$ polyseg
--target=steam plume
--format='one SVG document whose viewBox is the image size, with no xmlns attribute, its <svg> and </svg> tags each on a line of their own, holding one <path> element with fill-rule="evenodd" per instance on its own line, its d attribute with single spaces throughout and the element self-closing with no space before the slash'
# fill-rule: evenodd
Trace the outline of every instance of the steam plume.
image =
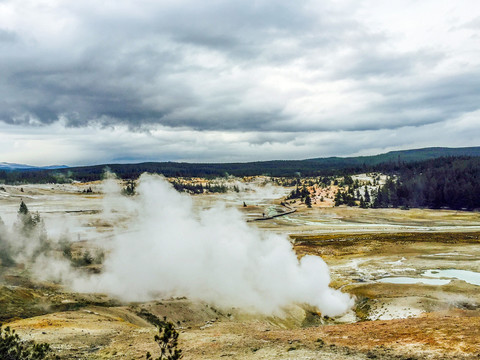
<svg viewBox="0 0 480 360">
<path fill-rule="evenodd" d="M 317 307 L 323 314 L 333 316 L 345 312 L 353 304 L 350 296 L 329 287 L 330 278 L 328 268 L 322 259 L 312 256 L 305 256 L 299 262 L 289 241 L 283 236 L 262 232 L 248 225 L 237 210 L 218 205 L 208 210 L 195 211 L 190 196 L 176 192 L 167 181 L 158 176 L 143 174 L 140 179 L 137 190 L 139 194 L 130 204 L 135 210 L 135 222 L 129 232 L 118 235 L 113 250 L 105 260 L 103 273 L 75 280 L 71 284 L 77 291 L 95 291 L 106 292 L 128 300 L 146 300 L 166 296 L 184 296 L 213 303 L 219 306 L 240 307 L 247 310 L 266 314 L 281 313 L 282 308 L 292 303 L 306 303 Z"/>
</svg>

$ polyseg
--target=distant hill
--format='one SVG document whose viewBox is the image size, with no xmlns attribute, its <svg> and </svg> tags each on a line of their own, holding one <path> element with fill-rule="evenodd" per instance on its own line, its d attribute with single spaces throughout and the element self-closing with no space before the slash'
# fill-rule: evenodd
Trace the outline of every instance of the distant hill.
<svg viewBox="0 0 480 360">
<path fill-rule="evenodd" d="M 469 210 L 480 209 L 480 157 L 442 157 L 393 167 L 389 170 L 385 168 L 385 173 L 395 175 L 394 179 L 389 179 L 383 187 L 379 189 L 372 207 L 433 208 L 444 208 Z"/>
<path fill-rule="evenodd" d="M 384 163 L 400 162 L 407 163 L 433 159 L 441 157 L 464 156 L 468 156 L 475 157 L 480 156 L 480 147 L 449 148 L 445 147 L 432 147 L 428 148 L 394 151 L 389 152 L 382 154 L 369 156 L 347 157 L 343 158 L 337 157 L 309 159 L 305 161 L 317 161 L 324 164 L 363 165 L 376 165 Z"/>
<path fill-rule="evenodd" d="M 4 162 L 0 162 L 0 170 L 28 170 L 26 171 L 35 170 L 40 170 L 61 169 L 66 168 L 69 166 L 61 165 L 55 165 L 40 167 L 22 164 Z"/>
<path fill-rule="evenodd" d="M 388 152 L 388 153 L 370 156 L 316 158 L 301 160 L 280 160 L 238 163 L 188 163 L 166 162 L 149 162 L 133 164 L 107 164 L 91 166 L 69 168 L 68 171 L 73 173 L 78 178 L 84 181 L 98 179 L 106 167 L 122 178 L 137 178 L 142 172 L 160 173 L 168 177 L 212 177 L 229 175 L 240 176 L 268 175 L 273 176 L 294 176 L 298 174 L 305 176 L 327 175 L 342 172 L 375 171 L 379 165 L 386 165 L 390 168 L 394 165 L 421 161 L 450 156 L 480 156 L 480 147 L 458 148 L 448 148 L 438 147 L 420 149 Z"/>
<path fill-rule="evenodd" d="M 0 170 L 14 170 L 29 169 L 33 169 L 34 167 L 29 165 L 12 163 L 2 162 L 0 162 Z"/>
<path fill-rule="evenodd" d="M 130 164 L 104 164 L 100 165 L 64 168 L 60 166 L 53 169 L 37 168 L 30 169 L 24 168 L 4 174 L 0 170 L 0 178 L 7 182 L 56 182 L 71 179 L 82 181 L 94 181 L 102 178 L 104 170 L 108 168 L 122 178 L 131 179 L 136 178 L 144 172 L 163 174 L 168 177 L 216 177 L 228 175 L 241 176 L 267 175 L 274 176 L 295 176 L 299 174 L 303 176 L 316 176 L 389 170 L 411 163 L 429 160 L 444 157 L 480 157 L 480 147 L 452 148 L 437 147 L 411 150 L 394 151 L 383 154 L 368 156 L 315 158 L 303 160 L 282 160 L 236 163 L 191 163 L 169 162 L 150 162 Z"/>
</svg>

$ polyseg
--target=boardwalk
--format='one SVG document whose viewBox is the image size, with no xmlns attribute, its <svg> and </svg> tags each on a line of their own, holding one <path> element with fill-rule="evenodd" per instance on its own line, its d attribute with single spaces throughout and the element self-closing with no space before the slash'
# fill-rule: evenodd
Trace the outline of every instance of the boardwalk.
<svg viewBox="0 0 480 360">
<path fill-rule="evenodd" d="M 248 222 L 259 221 L 270 220 L 279 217 L 287 215 L 293 213 L 297 211 L 297 209 L 292 208 L 287 205 L 283 205 L 289 210 L 287 212 L 281 213 L 274 215 L 265 217 L 265 216 L 248 220 Z"/>
</svg>

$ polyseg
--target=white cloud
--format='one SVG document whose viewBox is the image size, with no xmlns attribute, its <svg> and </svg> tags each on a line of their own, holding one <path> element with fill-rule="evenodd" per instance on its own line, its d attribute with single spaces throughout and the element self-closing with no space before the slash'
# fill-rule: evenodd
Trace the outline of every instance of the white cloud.
<svg viewBox="0 0 480 360">
<path fill-rule="evenodd" d="M 318 132 L 232 131 L 228 132 L 211 130 L 199 131 L 186 128 L 173 128 L 155 125 L 140 131 L 131 132 L 126 124 L 104 127 L 97 125 L 90 125 L 86 127 L 66 127 L 59 123 L 54 123 L 46 126 L 28 127 L 0 124 L 0 152 L 4 158 L 11 162 L 45 165 L 57 164 L 76 165 L 98 164 L 114 162 L 170 161 L 211 162 L 227 162 L 281 159 L 302 159 L 328 156 L 369 155 L 399 149 L 407 149 L 434 146 L 477 146 L 480 135 L 479 126 L 479 110 L 448 121 L 420 126 L 405 126 L 400 128 L 358 131 L 326 131 Z"/>
<path fill-rule="evenodd" d="M 476 144 L 468 132 L 454 131 L 447 137 L 440 133 L 447 123 L 454 129 L 464 114 L 479 114 L 478 91 L 480 84 L 480 48 L 477 23 L 480 6 L 477 1 L 393 1 L 365 0 L 361 1 L 293 2 L 264 0 L 259 2 L 219 1 L 202 4 L 188 0 L 169 2 L 123 0 L 102 2 L 34 1 L 7 0 L 0 2 L 0 71 L 4 74 L 0 83 L 0 115 L 5 161 L 65 163 L 103 162 L 117 160 L 161 160 L 172 159 L 222 161 L 311 157 L 336 154 L 343 155 L 404 146 Z M 375 138 L 390 139 L 389 144 L 370 146 L 365 143 Z M 440 135 L 432 139 L 432 131 Z"/>
</svg>

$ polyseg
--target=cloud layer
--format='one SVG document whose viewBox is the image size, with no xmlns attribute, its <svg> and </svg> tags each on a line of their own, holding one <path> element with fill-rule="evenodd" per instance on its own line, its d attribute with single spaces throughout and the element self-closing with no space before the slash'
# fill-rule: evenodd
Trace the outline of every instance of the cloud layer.
<svg viewBox="0 0 480 360">
<path fill-rule="evenodd" d="M 194 1 L 90 1 L 74 2 L 47 0 L 5 0 L 0 2 L 0 122 L 0 137 L 14 141 L 22 150 L 8 148 L 10 157 L 1 160 L 39 163 L 34 155 L 53 143 L 62 143 L 71 151 L 89 150 L 97 154 L 59 158 L 56 162 L 75 164 L 110 161 L 155 160 L 229 161 L 369 153 L 394 148 L 437 145 L 478 145 L 479 126 L 463 131 L 467 121 L 478 123 L 480 79 L 480 6 L 477 1 L 391 1 L 387 3 L 378 0 L 306 1 L 292 2 L 267 0 L 251 2 L 218 0 L 200 4 Z M 448 136 L 441 135 L 448 127 L 454 130 Z M 139 143 L 145 143 L 151 147 L 147 152 Z"/>
</svg>

